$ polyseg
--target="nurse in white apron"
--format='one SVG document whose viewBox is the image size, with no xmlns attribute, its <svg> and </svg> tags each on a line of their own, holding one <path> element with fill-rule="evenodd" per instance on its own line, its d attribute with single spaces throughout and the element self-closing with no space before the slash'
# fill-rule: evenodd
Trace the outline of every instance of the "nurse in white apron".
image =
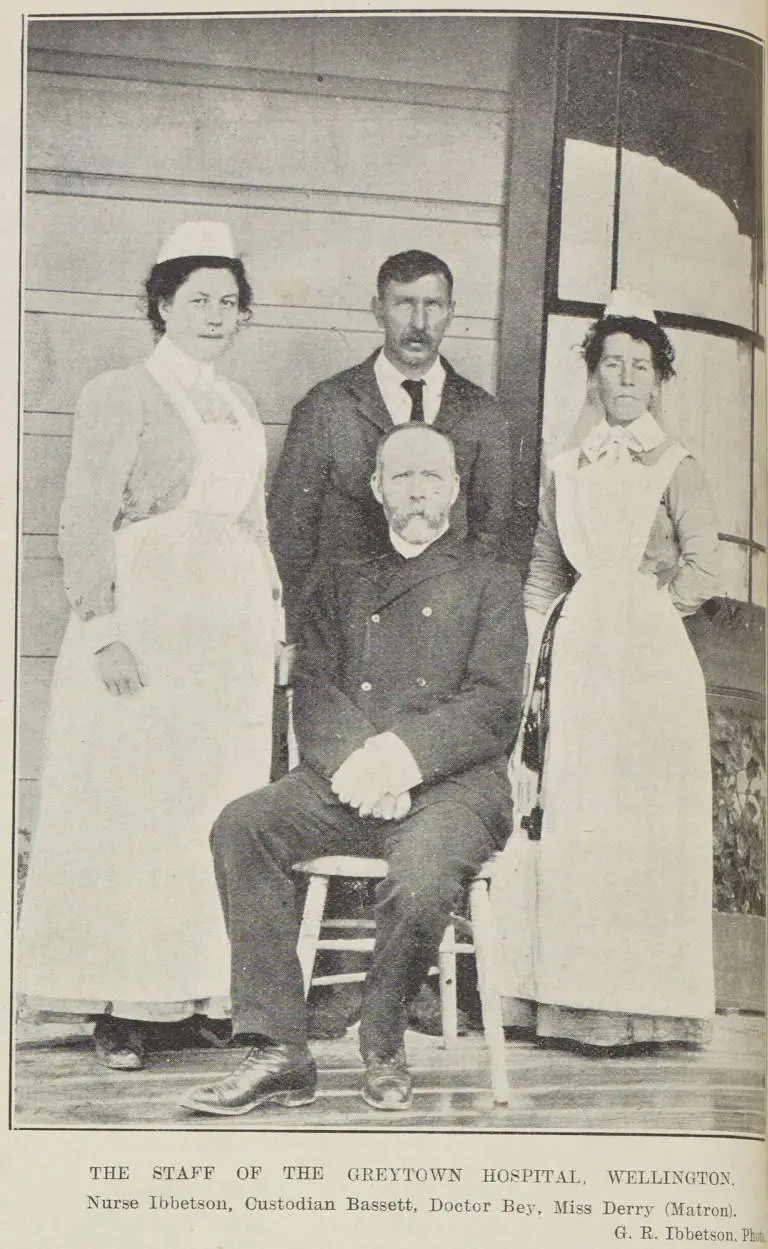
<svg viewBox="0 0 768 1249">
<path fill-rule="evenodd" d="M 524 806 L 518 831 L 508 844 L 492 888 L 504 940 L 506 1023 L 534 1027 L 539 1035 L 603 1048 L 669 1042 L 700 1044 L 707 1037 L 713 1010 L 711 775 L 707 713 L 703 675 L 682 620 L 718 591 L 718 541 L 712 501 L 700 467 L 681 444 L 669 439 L 648 410 L 661 383 L 672 375 L 673 350 L 646 298 L 616 291 L 601 320 L 589 332 L 584 351 L 592 387 L 605 416 L 578 447 L 555 457 L 544 497 L 525 594 L 527 608 L 542 620 L 560 595 L 541 649 L 550 671 L 539 670 L 531 712 L 513 757 L 512 777 Z M 548 725 L 540 785 L 529 769 Z"/>
<path fill-rule="evenodd" d="M 225 224 L 195 221 L 178 227 L 164 243 L 147 283 L 148 313 L 159 342 L 143 364 L 101 375 L 86 386 L 78 403 L 60 530 L 65 586 L 73 610 L 53 679 L 40 813 L 20 920 L 17 983 L 28 1008 L 96 1016 L 95 1047 L 97 1060 L 110 1068 L 137 1070 L 145 1062 L 147 1023 L 228 1014 L 229 950 L 208 847 L 209 826 L 229 799 L 269 783 L 274 660 L 282 635 L 280 586 L 268 541 L 264 500 L 266 449 L 263 428 L 247 392 L 217 376 L 212 362 L 228 348 L 250 304 L 251 290 Z"/>
</svg>

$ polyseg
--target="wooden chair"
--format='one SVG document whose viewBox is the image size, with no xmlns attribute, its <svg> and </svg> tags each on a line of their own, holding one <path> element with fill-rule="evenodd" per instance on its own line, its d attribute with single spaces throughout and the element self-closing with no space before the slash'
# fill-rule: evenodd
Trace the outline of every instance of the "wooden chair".
<svg viewBox="0 0 768 1249">
<path fill-rule="evenodd" d="M 507 1104 L 509 1099 L 498 970 L 498 945 L 494 932 L 489 896 L 494 860 L 488 859 L 469 884 L 471 940 L 459 940 L 460 931 L 467 923 L 451 917 L 439 949 L 438 964 L 443 1042 L 447 1049 L 457 1044 L 456 959 L 458 955 L 475 954 L 484 1033 L 490 1059 L 492 1092 L 496 1103 Z M 294 870 L 308 876 L 308 885 L 297 945 L 306 995 L 313 985 L 349 983 L 366 979 L 364 971 L 341 972 L 315 976 L 314 968 L 317 950 L 371 952 L 374 945 L 375 920 L 363 918 L 324 918 L 330 878 L 381 879 L 387 875 L 387 861 L 377 858 L 327 855 L 295 864 Z M 343 935 L 325 936 L 329 930 Z"/>
</svg>

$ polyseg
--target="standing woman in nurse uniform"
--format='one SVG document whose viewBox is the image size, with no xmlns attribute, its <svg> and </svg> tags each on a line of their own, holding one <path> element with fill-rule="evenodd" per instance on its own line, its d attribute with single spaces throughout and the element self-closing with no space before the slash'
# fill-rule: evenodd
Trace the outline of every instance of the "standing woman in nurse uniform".
<svg viewBox="0 0 768 1249">
<path fill-rule="evenodd" d="M 505 942 L 506 1022 L 535 1026 L 538 1035 L 607 1048 L 666 1042 L 700 1043 L 707 1037 L 713 1012 L 711 771 L 704 679 L 682 620 L 718 591 L 718 540 L 712 500 L 700 466 L 683 445 L 669 438 L 650 413 L 661 385 L 673 375 L 673 349 L 645 297 L 615 291 L 600 320 L 591 327 L 583 347 L 591 388 L 605 416 L 578 447 L 556 456 L 544 495 L 525 594 L 526 607 L 541 620 L 562 595 L 544 634 L 530 707 L 516 752 L 517 769 L 544 759 L 538 798 L 502 857 L 492 891 Z"/>
<path fill-rule="evenodd" d="M 72 612 L 53 680 L 41 808 L 21 917 L 17 982 L 29 1008 L 96 1016 L 95 1057 L 110 1069 L 137 1070 L 145 1062 L 147 1023 L 227 1014 L 229 948 L 208 849 L 208 831 L 219 810 L 234 796 L 264 786 L 269 781 L 274 659 L 281 635 L 280 585 L 269 547 L 264 505 L 265 433 L 245 390 L 217 376 L 213 363 L 229 348 L 250 306 L 251 290 L 225 224 L 195 221 L 178 227 L 165 242 L 146 284 L 149 318 L 158 341 L 149 358 L 133 367 L 101 374 L 85 386 L 77 406 L 60 530 L 65 586 Z"/>
</svg>

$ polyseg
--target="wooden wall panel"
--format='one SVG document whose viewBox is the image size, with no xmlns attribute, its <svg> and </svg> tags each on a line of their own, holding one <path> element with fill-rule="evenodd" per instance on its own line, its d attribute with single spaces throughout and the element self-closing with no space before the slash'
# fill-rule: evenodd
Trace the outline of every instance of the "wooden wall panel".
<svg viewBox="0 0 768 1249">
<path fill-rule="evenodd" d="M 53 436 L 24 435 L 22 450 L 22 525 L 24 534 L 51 534 L 56 532 L 69 456 L 70 443 L 68 438 Z M 26 654 L 26 641 L 22 638 L 23 649 Z"/>
<path fill-rule="evenodd" d="M 62 583 L 62 564 L 58 557 L 44 558 L 25 558 L 22 567 L 21 598 L 21 630 L 26 654 L 31 657 L 55 657 L 60 647 L 69 613 L 69 609 Z"/>
<path fill-rule="evenodd" d="M 28 199 L 26 223 L 27 259 L 25 279 L 28 289 L 139 294 L 160 242 L 178 223 L 199 216 L 212 216 L 230 223 L 239 253 L 243 254 L 257 304 L 367 310 L 374 292 L 377 269 L 386 256 L 413 246 L 438 253 L 453 269 L 458 310 L 463 317 L 495 318 L 498 314 L 498 278 L 500 258 L 500 229 L 496 226 L 365 215 L 365 197 L 353 197 L 360 215 L 336 215 L 313 211 L 309 195 L 305 212 L 238 210 L 126 200 L 32 194 Z M 77 233 L 70 232 L 73 219 L 78 221 Z"/>
<path fill-rule="evenodd" d="M 382 339 L 371 316 L 369 330 L 306 329 L 301 327 L 248 325 L 242 329 L 232 350 L 222 362 L 221 372 L 244 384 L 255 399 L 264 423 L 286 423 L 294 403 L 316 382 L 365 358 L 379 346 Z M 26 316 L 25 399 L 27 410 L 38 413 L 71 413 L 84 383 L 104 369 L 126 367 L 147 355 L 154 345 L 148 325 L 140 320 L 33 314 Z M 494 388 L 495 340 L 465 336 L 445 338 L 445 354 L 459 370 L 487 389 Z M 53 427 L 69 432 L 60 422 Z"/>
<path fill-rule="evenodd" d="M 513 37 L 513 25 L 495 18 L 379 16 L 326 17 L 319 16 L 298 18 L 266 17 L 107 22 L 94 20 L 60 22 L 31 20 L 28 27 L 31 48 L 168 60 L 197 64 L 201 61 L 226 67 L 243 66 L 298 73 L 364 77 L 423 85 L 425 77 L 425 48 L 429 47 L 428 73 L 429 83 L 477 87 L 503 92 L 508 90 L 510 50 Z"/>
<path fill-rule="evenodd" d="M 138 320 L 104 318 L 98 321 L 87 318 L 42 315 L 28 312 L 24 322 L 23 386 L 25 407 L 30 410 L 55 413 L 72 411 L 78 395 L 87 380 L 108 368 L 124 368 L 146 355 L 151 348 L 152 341 L 149 327 Z"/>
<path fill-rule="evenodd" d="M 29 780 L 19 780 L 17 784 L 17 819 L 18 829 L 29 833 L 33 832 L 36 826 L 40 797 L 40 784 L 38 780 L 31 779 Z"/>
<path fill-rule="evenodd" d="M 328 21 L 319 23 L 315 31 L 318 61 L 332 73 L 346 73 L 352 56 L 356 74 L 375 78 L 380 74 L 418 84 L 427 81 L 464 86 L 470 85 L 501 91 L 509 90 L 509 68 L 512 32 L 510 23 L 486 18 L 439 18 L 439 25 L 434 17 L 409 17 L 405 19 L 399 17 L 354 19 L 351 26 L 344 25 L 341 39 Z"/>
<path fill-rule="evenodd" d="M 54 659 L 46 658 L 23 657 L 20 664 L 19 679 L 19 693 L 21 712 L 17 774 L 21 780 L 39 779 L 45 744 L 45 728 L 48 710 L 50 686 L 54 667 Z"/>
<path fill-rule="evenodd" d="M 457 171 L 472 169 L 462 197 L 480 203 L 501 203 L 506 126 L 503 114 L 374 101 L 202 88 L 49 74 L 31 74 L 28 89 L 28 162 L 31 167 L 254 185 L 303 187 L 445 199 L 456 198 Z M 144 142 L 142 136 L 156 134 L 158 118 L 163 118 L 163 142 Z"/>
<path fill-rule="evenodd" d="M 148 178 L 73 170 L 31 169 L 27 171 L 27 193 L 135 200 L 148 204 L 154 203 L 202 206 L 227 211 L 245 208 L 250 210 L 320 212 L 333 216 L 365 216 L 430 221 L 455 221 L 461 224 L 498 225 L 502 216 L 502 206 L 464 200 L 400 196 L 396 193 L 377 195 L 339 190 L 225 183 L 221 182 Z M 466 189 L 457 182 L 457 193 Z"/>
</svg>

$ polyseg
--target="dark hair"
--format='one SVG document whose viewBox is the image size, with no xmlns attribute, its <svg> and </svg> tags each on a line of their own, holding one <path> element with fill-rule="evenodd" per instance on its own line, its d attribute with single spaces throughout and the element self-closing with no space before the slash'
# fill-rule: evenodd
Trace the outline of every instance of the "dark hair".
<svg viewBox="0 0 768 1249">
<path fill-rule="evenodd" d="M 243 263 L 238 257 L 234 259 L 222 256 L 197 255 L 173 258 L 154 265 L 145 283 L 145 293 L 148 317 L 157 338 L 165 333 L 165 323 L 160 313 L 160 303 L 171 301 L 178 290 L 194 272 L 200 269 L 228 269 L 232 274 L 238 286 L 238 309 L 245 319 L 251 314 L 252 290 L 246 275 Z"/>
<path fill-rule="evenodd" d="M 649 346 L 656 375 L 660 381 L 667 381 L 676 374 L 673 365 L 675 354 L 674 349 L 667 335 L 659 325 L 636 317 L 622 317 L 609 316 L 592 323 L 582 344 L 582 352 L 589 374 L 593 374 L 601 360 L 605 341 L 611 334 L 626 333 L 632 340 L 645 342 Z"/>
<path fill-rule="evenodd" d="M 449 299 L 453 294 L 453 276 L 447 264 L 434 254 L 419 250 L 409 250 L 388 257 L 380 267 L 377 277 L 377 294 L 381 299 L 389 282 L 408 283 L 428 275 L 443 275 L 447 284 Z"/>
<path fill-rule="evenodd" d="M 396 425 L 381 437 L 377 445 L 375 467 L 375 473 L 380 475 L 383 461 L 383 453 L 388 443 L 396 437 L 401 436 L 411 431 L 427 432 L 441 439 L 448 447 L 452 455 L 455 471 L 456 465 L 455 447 L 452 440 L 447 434 L 431 425 L 420 421 L 411 421 Z"/>
</svg>

